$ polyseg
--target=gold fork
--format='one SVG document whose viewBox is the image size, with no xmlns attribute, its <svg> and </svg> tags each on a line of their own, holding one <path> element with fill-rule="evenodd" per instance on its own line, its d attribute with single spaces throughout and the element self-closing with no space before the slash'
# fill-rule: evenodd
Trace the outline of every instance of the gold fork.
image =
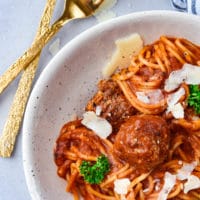
<svg viewBox="0 0 200 200">
<path fill-rule="evenodd" d="M 45 45 L 62 27 L 68 22 L 74 19 L 86 18 L 87 17 L 91 16 L 99 7 L 103 2 L 105 0 L 65 0 L 65 5 L 63 13 L 61 17 L 39 37 L 25 53 L 12 65 L 8 68 L 6 72 L 0 77 L 0 95 L 4 90 L 16 77 L 21 71 L 27 67 L 40 52 Z"/>
<path fill-rule="evenodd" d="M 34 77 L 36 72 L 39 59 L 39 54 L 27 67 L 24 71 L 19 82 L 18 87 L 13 100 L 12 104 L 10 108 L 9 114 L 4 126 L 2 134 L 0 136 L 0 157 L 10 157 L 12 153 L 17 135 L 19 131 L 26 105 L 29 95 Z M 39 37 L 50 26 L 50 23 L 53 12 L 55 6 L 56 0 L 47 0 L 41 20 L 39 26 L 36 37 L 35 39 Z"/>
</svg>

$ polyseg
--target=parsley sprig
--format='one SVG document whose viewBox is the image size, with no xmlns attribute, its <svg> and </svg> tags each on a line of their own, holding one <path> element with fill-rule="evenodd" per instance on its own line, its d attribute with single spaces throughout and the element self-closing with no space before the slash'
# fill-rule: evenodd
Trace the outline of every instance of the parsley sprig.
<svg viewBox="0 0 200 200">
<path fill-rule="evenodd" d="M 97 184 L 101 183 L 104 178 L 105 174 L 109 171 L 110 167 L 110 165 L 108 159 L 105 155 L 102 155 L 98 157 L 96 163 L 92 164 L 91 162 L 86 161 L 82 161 L 82 162 L 79 169 L 80 169 L 80 172 L 83 176 L 85 181 L 86 181 L 91 184 Z"/>
<path fill-rule="evenodd" d="M 190 92 L 190 94 L 188 98 L 188 105 L 194 108 L 194 109 L 196 113 L 196 114 L 200 114 L 200 90 L 199 85 L 191 85 L 189 86 Z"/>
</svg>

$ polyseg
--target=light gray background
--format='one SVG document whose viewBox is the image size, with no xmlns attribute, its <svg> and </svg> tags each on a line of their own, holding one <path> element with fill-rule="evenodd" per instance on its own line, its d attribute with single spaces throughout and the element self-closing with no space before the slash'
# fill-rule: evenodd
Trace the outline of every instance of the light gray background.
<svg viewBox="0 0 200 200">
<path fill-rule="evenodd" d="M 36 1 L 30 0 L 0 0 L 0 75 L 29 47 L 34 38 L 41 15 L 46 2 L 45 0 Z M 0 200 L 29 200 L 30 198 L 25 179 L 23 169 L 22 146 L 22 132 L 20 132 L 16 144 L 14 152 L 11 158 L 0 158 Z M 44 68 L 52 57 L 49 51 L 49 45 L 55 38 L 59 38 L 61 42 L 60 48 L 77 35 L 88 28 L 98 23 L 95 17 L 88 18 L 90 19 L 80 21 L 80 20 L 71 23 L 65 26 L 56 36 L 44 49 L 40 60 L 39 67 L 35 81 L 36 81 L 40 73 Z M 169 0 L 118 0 L 117 4 L 112 10 L 118 16 L 138 11 L 151 10 L 171 10 L 173 9 Z M 7 117 L 10 105 L 13 99 L 13 96 L 18 85 L 19 77 L 0 95 L 0 133 L 2 132 L 5 121 Z M 63 0 L 57 0 L 57 4 L 54 16 L 54 20 L 61 13 L 62 9 Z"/>
</svg>

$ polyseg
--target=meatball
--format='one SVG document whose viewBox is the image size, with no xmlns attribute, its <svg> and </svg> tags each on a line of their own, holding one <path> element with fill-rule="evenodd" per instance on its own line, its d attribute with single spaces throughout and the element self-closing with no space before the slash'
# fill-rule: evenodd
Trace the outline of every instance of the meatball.
<svg viewBox="0 0 200 200">
<path fill-rule="evenodd" d="M 138 169 L 145 171 L 149 170 L 153 168 L 164 161 L 165 157 L 166 158 L 169 147 L 170 133 L 166 121 L 162 118 L 157 116 L 149 115 L 137 115 L 129 118 L 125 123 L 121 125 L 119 132 L 117 133 L 114 145 L 114 153 L 115 157 L 119 159 L 123 162 L 123 161 L 127 162 L 131 165 L 136 167 Z"/>
<path fill-rule="evenodd" d="M 96 111 L 96 107 L 99 106 L 101 107 L 101 117 L 106 118 L 111 124 L 113 128 L 113 131 L 116 132 L 118 131 L 121 124 L 122 123 L 130 116 L 136 113 L 135 109 L 128 101 L 119 87 L 117 83 L 113 80 L 101 80 L 98 85 L 98 91 L 94 96 L 88 103 L 86 107 L 87 112 L 88 111 Z"/>
</svg>

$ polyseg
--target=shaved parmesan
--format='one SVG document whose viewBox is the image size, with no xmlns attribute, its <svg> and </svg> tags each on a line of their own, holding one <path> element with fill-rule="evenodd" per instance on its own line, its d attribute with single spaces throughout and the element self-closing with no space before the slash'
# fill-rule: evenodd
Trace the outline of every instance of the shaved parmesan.
<svg viewBox="0 0 200 200">
<path fill-rule="evenodd" d="M 167 109 L 167 112 L 171 112 L 175 119 L 176 118 L 177 119 L 184 118 L 184 110 L 183 106 L 179 103 L 177 103 L 177 104 L 169 106 Z"/>
<path fill-rule="evenodd" d="M 192 84 L 200 84 L 200 67 L 198 66 L 192 65 L 187 63 L 183 65 L 182 69 L 176 70 L 170 73 L 169 78 L 165 81 L 165 85 L 164 87 L 165 91 L 171 91 L 179 87 L 181 83 Z"/>
<path fill-rule="evenodd" d="M 185 92 L 184 88 L 181 87 L 180 89 L 175 92 L 169 95 L 168 94 L 167 101 L 168 106 L 171 106 L 176 104 L 180 99 L 184 94 L 185 96 Z"/>
<path fill-rule="evenodd" d="M 174 118 L 178 119 L 180 118 L 184 118 L 184 110 L 183 106 L 179 103 L 178 102 L 180 99 L 185 93 L 185 92 L 184 88 L 180 88 L 180 89 L 173 93 L 169 95 L 168 94 L 167 101 L 167 106 L 168 104 L 167 112 L 171 112 L 174 117 Z"/>
<path fill-rule="evenodd" d="M 191 175 L 190 175 L 187 180 L 187 181 L 184 185 L 184 192 L 185 194 L 189 192 L 191 190 L 195 189 L 200 188 L 200 180 L 197 176 Z"/>
<path fill-rule="evenodd" d="M 190 163 L 184 163 L 182 167 L 182 168 L 179 169 L 176 175 L 172 175 L 171 173 L 167 172 L 165 173 L 164 180 L 164 184 L 161 191 L 160 192 L 157 200 L 166 200 L 168 196 L 168 195 L 171 191 L 176 183 L 176 179 L 183 181 L 183 180 L 187 180 L 184 184 L 182 190 L 183 188 L 184 193 L 186 194 L 191 190 L 195 189 L 200 188 L 200 180 L 197 176 L 193 175 L 191 175 L 192 171 L 194 170 L 197 165 L 197 161 Z"/>
<path fill-rule="evenodd" d="M 101 106 L 96 106 L 96 115 L 99 116 L 100 116 L 102 110 Z"/>
<path fill-rule="evenodd" d="M 98 135 L 103 138 L 107 138 L 112 132 L 112 127 L 110 123 L 105 119 L 97 116 L 94 111 L 89 111 L 83 114 L 83 120 L 81 122 L 83 125 L 92 130 Z"/>
<path fill-rule="evenodd" d="M 127 67 L 130 65 L 131 57 L 138 54 L 140 50 L 141 50 L 143 46 L 143 42 L 139 34 L 135 33 L 131 35 L 120 39 L 116 40 L 115 45 L 116 43 L 116 49 L 112 56 L 112 57 L 109 62 L 103 69 L 102 73 L 105 78 L 107 78 L 113 74 L 117 68 L 122 68 Z"/>
<path fill-rule="evenodd" d="M 192 172 L 195 168 L 197 166 L 197 162 L 194 162 L 190 163 L 186 163 L 182 166 L 183 167 L 179 169 L 177 175 L 177 179 L 181 180 L 185 180 L 190 176 Z"/>
<path fill-rule="evenodd" d="M 128 190 L 128 188 L 131 182 L 130 181 L 128 178 L 124 178 L 120 179 L 116 179 L 114 182 L 114 191 L 118 194 L 124 195 L 127 194 Z"/>
<path fill-rule="evenodd" d="M 138 100 L 142 101 L 144 103 L 149 104 L 150 102 L 150 101 L 148 97 L 145 93 L 146 92 L 137 92 L 135 93 L 136 95 Z"/>
<path fill-rule="evenodd" d="M 155 89 L 157 90 L 152 90 L 144 92 L 136 92 L 136 95 L 139 100 L 145 103 L 150 104 L 155 104 L 160 102 L 164 97 L 162 91 L 159 89 Z"/>
<path fill-rule="evenodd" d="M 176 182 L 176 175 L 172 175 L 171 173 L 167 172 L 166 171 L 164 178 L 164 184 L 161 191 L 160 192 L 158 196 L 157 200 L 166 200 L 168 195 L 173 188 Z"/>
</svg>

